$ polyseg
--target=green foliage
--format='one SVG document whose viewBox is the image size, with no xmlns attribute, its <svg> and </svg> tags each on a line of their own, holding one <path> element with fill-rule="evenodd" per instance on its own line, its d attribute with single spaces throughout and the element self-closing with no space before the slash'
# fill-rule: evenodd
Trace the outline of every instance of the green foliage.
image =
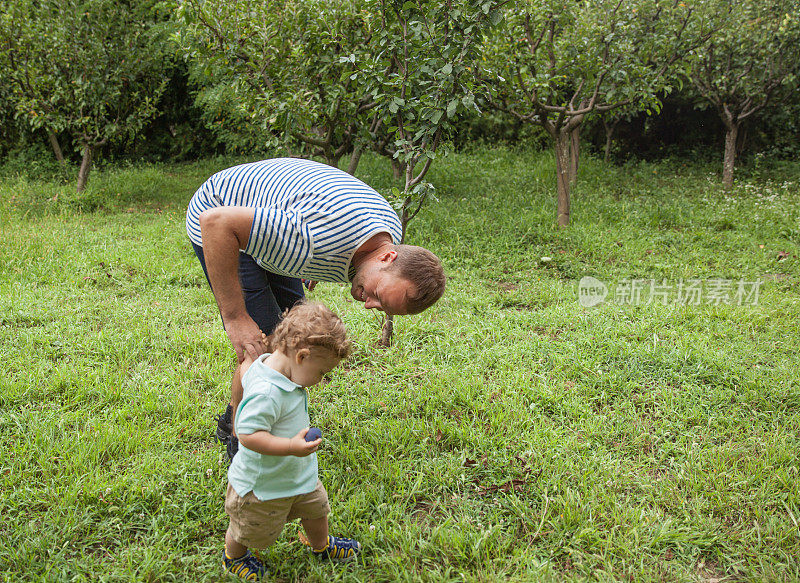
<svg viewBox="0 0 800 583">
<path fill-rule="evenodd" d="M 489 28 L 500 21 L 499 2 L 466 0 L 445 3 L 421 0 L 403 2 L 376 0 L 373 4 L 376 16 L 375 48 L 367 61 L 361 64 L 357 78 L 377 102 L 376 113 L 391 146 L 383 151 L 402 163 L 406 169 L 404 188 L 393 191 L 404 227 L 419 211 L 426 198 L 434 192 L 432 184 L 422 181 L 433 160 L 449 151 L 451 134 L 459 117 L 465 113 L 478 111 L 477 98 L 483 91 L 475 72 L 482 50 L 482 41 Z"/>
<path fill-rule="evenodd" d="M 491 78 L 497 89 L 496 105 L 521 118 L 557 128 L 592 111 L 605 111 L 624 105 L 658 110 L 658 93 L 670 91 L 675 81 L 672 74 L 687 52 L 702 45 L 713 30 L 716 2 L 676 3 L 659 0 L 608 1 L 581 3 L 555 1 L 546 3 L 521 1 L 514 4 L 507 11 L 505 25 L 491 43 Z"/>
<path fill-rule="evenodd" d="M 342 156 L 366 145 L 404 164 L 408 171 L 403 192 L 397 196 L 404 226 L 416 214 L 433 187 L 422 180 L 433 159 L 447 149 L 454 122 L 465 111 L 477 111 L 476 98 L 478 82 L 474 72 L 485 29 L 500 20 L 496 1 L 463 0 L 444 4 L 425 0 L 400 2 L 371 0 L 330 3 L 313 0 L 290 2 L 194 1 L 181 4 L 174 38 L 193 66 L 193 79 L 203 87 L 198 98 L 223 140 L 235 143 L 238 136 L 247 136 L 246 144 L 274 145 L 292 138 L 308 145 L 329 163 L 336 166 Z"/>
<path fill-rule="evenodd" d="M 14 102 L 11 97 L 11 93 L 6 83 L 0 83 L 0 134 L 3 138 L 0 142 L 0 160 L 12 146 L 20 140 L 20 125 L 16 119 Z"/>
<path fill-rule="evenodd" d="M 131 160 L 136 161 L 182 161 L 193 160 L 199 157 L 209 157 L 223 152 L 226 148 L 206 126 L 202 119 L 202 110 L 195 103 L 195 89 L 189 84 L 187 67 L 182 58 L 172 55 L 169 59 L 165 75 L 169 80 L 156 106 L 158 114 L 138 134 L 122 143 L 112 145 L 104 148 L 103 159 L 109 161 Z"/>
<path fill-rule="evenodd" d="M 725 126 L 725 154 L 723 166 L 723 183 L 728 188 L 732 187 L 740 124 L 774 104 L 794 96 L 800 77 L 800 7 L 795 0 L 748 0 L 736 3 L 726 15 L 721 28 L 706 50 L 696 55 L 695 64 L 686 74 L 703 100 L 712 105 Z"/>
<path fill-rule="evenodd" d="M 540 129 L 522 129 L 521 123 L 575 129 L 590 116 L 624 107 L 628 116 L 640 111 L 657 116 L 665 95 L 696 84 L 696 109 L 711 105 L 725 116 L 723 103 L 737 120 L 751 120 L 747 138 L 752 147 L 788 158 L 795 152 L 794 91 L 797 85 L 800 39 L 797 3 L 789 0 L 749 0 L 745 2 L 638 0 L 583 2 L 515 0 L 511 2 L 462 0 L 448 2 L 371 0 L 321 1 L 125 0 L 9 0 L 0 4 L 0 65 L 4 73 L 0 96 L 0 153 L 21 161 L 19 151 L 55 132 L 71 161 L 84 143 L 103 144 L 102 155 L 113 159 L 187 158 L 222 148 L 249 154 L 269 150 L 319 157 L 338 165 L 344 156 L 371 148 L 399 163 L 412 160 L 415 178 L 432 155 L 439 157 L 474 140 L 543 143 Z M 659 120 L 627 125 L 645 130 L 628 143 L 649 141 Z M 177 46 L 164 44 L 166 19 Z M 186 89 L 186 68 L 197 91 Z M 701 42 L 716 31 L 708 49 Z M 174 62 L 176 46 L 184 62 Z"/>
<path fill-rule="evenodd" d="M 174 37 L 190 64 L 194 81 L 201 87 L 197 102 L 207 111 L 209 121 L 225 142 L 245 146 L 251 144 L 263 147 L 285 140 L 298 140 L 333 164 L 352 149 L 372 102 L 358 90 L 352 76 L 356 57 L 369 48 L 369 14 L 362 10 L 361 3 L 353 0 L 333 3 L 311 0 L 285 3 L 265 0 L 255 2 L 203 1 L 192 1 L 182 4 L 177 13 L 178 25 Z"/>
<path fill-rule="evenodd" d="M 792 0 L 748 0 L 734 3 L 707 48 L 696 52 L 694 65 L 687 73 L 702 98 L 716 108 L 726 123 L 743 120 L 767 106 L 771 100 L 778 101 L 792 94 L 792 89 L 797 85 L 800 72 L 800 6 Z"/>
<path fill-rule="evenodd" d="M 365 82 L 371 93 L 379 102 L 378 109 L 394 138 L 395 157 L 413 165 L 429 152 L 435 153 L 437 146 L 447 139 L 459 114 L 479 111 L 475 96 L 481 92 L 474 72 L 481 50 L 481 43 L 488 27 L 498 19 L 497 2 L 473 2 L 448 3 L 419 1 L 391 2 L 376 2 L 380 25 L 377 31 L 377 50 L 363 67 Z"/>
<path fill-rule="evenodd" d="M 32 141 L 33 135 L 20 138 L 16 143 L 12 142 L 12 146 L 6 154 L 0 167 L 0 177 L 30 177 L 37 181 L 60 182 L 65 182 L 75 179 L 73 173 L 59 163 L 54 156 L 52 151 L 43 139 Z"/>
<path fill-rule="evenodd" d="M 56 132 L 69 132 L 78 144 L 99 144 L 135 135 L 155 113 L 155 105 L 164 86 L 163 71 L 163 44 L 156 35 L 153 2 L 120 2 L 108 0 L 8 0 L 0 13 L 0 60 L 4 67 L 18 115 L 33 127 Z"/>
<path fill-rule="evenodd" d="M 468 152 L 477 148 L 496 147 L 505 147 L 513 149 L 539 151 L 548 147 L 550 143 L 550 138 L 541 126 L 532 125 L 488 107 L 479 97 L 478 102 L 481 111 L 465 112 L 456 122 L 451 135 L 454 150 Z"/>
<path fill-rule="evenodd" d="M 749 126 L 752 137 L 748 144 L 748 150 L 753 155 L 768 159 L 800 160 L 800 102 L 789 99 L 785 99 L 783 103 L 777 103 L 754 116 L 755 118 Z"/>
<path fill-rule="evenodd" d="M 409 240 L 441 255 L 450 281 L 444 299 L 420 316 L 398 318 L 394 345 L 381 351 L 373 346 L 378 320 L 337 286 L 319 285 L 312 294 L 342 315 L 354 339 L 356 354 L 309 394 L 310 415 L 326 436 L 319 455 L 321 476 L 332 498 L 332 531 L 359 539 L 366 547 L 361 560 L 343 567 L 314 562 L 297 542 L 298 523 L 289 524 L 277 543 L 263 554 L 276 580 L 318 582 L 684 581 L 705 580 L 796 581 L 800 576 L 798 461 L 800 426 L 800 362 L 797 357 L 800 278 L 798 163 L 791 164 L 791 174 L 746 180 L 725 196 L 712 168 L 636 162 L 616 169 L 587 158 L 571 230 L 552 229 L 553 154 L 486 150 L 466 155 L 455 153 L 430 168 L 441 203 L 425 207 L 410 228 Z M 225 405 L 234 360 L 211 292 L 184 233 L 186 197 L 210 174 L 235 162 L 227 158 L 191 164 L 103 171 L 92 184 L 129 203 L 89 214 L 50 202 L 45 212 L 32 212 L 29 203 L 59 188 L 58 184 L 0 181 L 0 443 L 6 453 L 0 473 L 0 578 L 12 581 L 220 581 L 226 468 L 212 436 L 213 418 Z M 586 273 L 610 283 L 626 278 L 764 278 L 758 306 L 579 306 L 574 283 Z M 393 184 L 381 158 L 366 155 L 359 176 L 382 190 Z M 143 198 L 150 183 L 161 199 L 155 208 Z"/>
</svg>

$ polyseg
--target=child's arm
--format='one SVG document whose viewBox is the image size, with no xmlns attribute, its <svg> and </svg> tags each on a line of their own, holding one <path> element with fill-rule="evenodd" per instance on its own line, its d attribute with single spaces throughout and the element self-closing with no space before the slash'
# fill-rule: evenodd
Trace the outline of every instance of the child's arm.
<svg viewBox="0 0 800 583">
<path fill-rule="evenodd" d="M 309 428 L 305 428 L 292 438 L 287 438 L 277 437 L 264 430 L 256 431 L 250 434 L 239 434 L 238 437 L 241 444 L 248 449 L 264 455 L 306 457 L 317 450 L 322 441 L 321 438 L 307 443 L 304 438 Z"/>
</svg>

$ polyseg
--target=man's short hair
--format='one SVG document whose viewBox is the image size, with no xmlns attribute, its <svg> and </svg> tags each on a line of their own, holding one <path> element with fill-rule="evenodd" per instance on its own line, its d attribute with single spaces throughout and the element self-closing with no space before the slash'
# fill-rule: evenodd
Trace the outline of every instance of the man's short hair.
<svg viewBox="0 0 800 583">
<path fill-rule="evenodd" d="M 416 314 L 422 312 L 440 299 L 444 292 L 446 284 L 446 279 L 441 261 L 436 255 L 424 248 L 416 246 L 403 244 L 395 246 L 397 256 L 388 268 L 401 277 L 411 282 L 417 291 L 413 294 L 409 295 L 407 307 L 409 314 Z"/>
</svg>

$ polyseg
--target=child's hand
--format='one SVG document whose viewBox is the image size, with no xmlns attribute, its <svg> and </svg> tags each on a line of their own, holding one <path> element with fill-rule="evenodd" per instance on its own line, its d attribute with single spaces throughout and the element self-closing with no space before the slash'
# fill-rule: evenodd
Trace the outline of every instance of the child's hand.
<svg viewBox="0 0 800 583">
<path fill-rule="evenodd" d="M 293 455 L 299 457 L 305 457 L 316 451 L 322 442 L 322 438 L 309 442 L 305 441 L 305 436 L 310 428 L 306 427 L 290 440 L 290 448 Z"/>
</svg>

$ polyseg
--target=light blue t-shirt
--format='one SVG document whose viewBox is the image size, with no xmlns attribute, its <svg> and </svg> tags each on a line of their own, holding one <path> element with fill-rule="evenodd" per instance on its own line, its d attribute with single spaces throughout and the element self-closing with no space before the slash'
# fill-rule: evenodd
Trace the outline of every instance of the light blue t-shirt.
<svg viewBox="0 0 800 583">
<path fill-rule="evenodd" d="M 263 429 L 278 437 L 291 438 L 310 424 L 307 406 L 307 391 L 264 363 L 269 354 L 264 354 L 252 364 L 242 378 L 243 397 L 235 415 L 235 427 L 237 434 L 250 434 Z M 306 457 L 264 455 L 248 449 L 240 443 L 228 472 L 228 481 L 240 497 L 252 491 L 259 500 L 268 500 L 310 493 L 315 490 L 318 479 L 318 465 L 316 452 Z"/>
</svg>

